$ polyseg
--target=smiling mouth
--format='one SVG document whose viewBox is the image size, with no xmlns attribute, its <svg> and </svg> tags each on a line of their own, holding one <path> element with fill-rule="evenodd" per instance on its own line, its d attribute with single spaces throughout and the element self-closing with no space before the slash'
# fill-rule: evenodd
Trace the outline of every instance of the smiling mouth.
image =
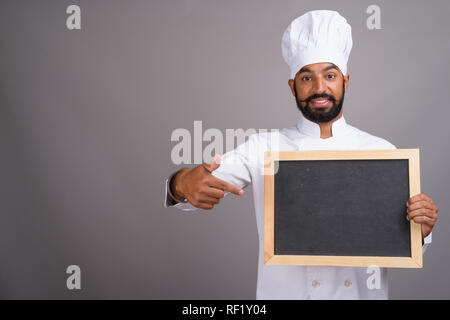
<svg viewBox="0 0 450 320">
<path fill-rule="evenodd" d="M 313 107 L 318 108 L 325 108 L 329 106 L 330 100 L 328 99 L 321 98 L 319 99 L 314 99 L 310 101 L 313 106 Z"/>
</svg>

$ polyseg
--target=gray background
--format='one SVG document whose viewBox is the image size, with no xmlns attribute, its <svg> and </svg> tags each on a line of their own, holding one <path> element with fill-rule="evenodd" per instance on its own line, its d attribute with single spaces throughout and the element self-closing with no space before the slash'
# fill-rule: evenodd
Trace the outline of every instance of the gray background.
<svg viewBox="0 0 450 320">
<path fill-rule="evenodd" d="M 228 196 L 214 211 L 189 213 L 163 208 L 164 179 L 177 168 L 170 160 L 171 132 L 178 127 L 193 131 L 193 120 L 203 120 L 203 128 L 279 128 L 295 124 L 299 115 L 287 84 L 289 72 L 281 56 L 280 42 L 283 31 L 291 20 L 311 9 L 337 9 L 352 25 L 354 45 L 349 62 L 350 84 L 344 107 L 346 120 L 352 125 L 388 140 L 400 148 L 420 148 L 422 191 L 431 196 L 440 207 L 440 217 L 433 233 L 433 244 L 426 253 L 423 270 L 391 270 L 390 275 L 390 297 L 394 299 L 427 298 L 450 299 L 449 210 L 450 198 L 448 82 L 450 73 L 448 32 L 450 25 L 448 1 L 313 1 L 181 1 L 15 1 L 2 1 L 0 12 L 0 198 L 0 298 L 40 298 L 255 299 L 257 265 L 257 232 L 250 188 L 242 198 Z M 66 30 L 66 7 L 73 2 L 81 6 L 82 31 Z M 82 291 L 69 291 L 66 287 L 66 267 L 72 264 L 80 265 L 82 272 Z M 371 3 L 381 6 L 382 29 L 370 31 L 366 26 L 366 9 Z"/>
</svg>

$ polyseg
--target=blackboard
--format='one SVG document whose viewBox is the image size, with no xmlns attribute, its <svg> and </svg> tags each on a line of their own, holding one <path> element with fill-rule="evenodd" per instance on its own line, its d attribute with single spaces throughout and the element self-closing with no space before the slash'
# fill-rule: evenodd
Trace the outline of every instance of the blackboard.
<svg viewBox="0 0 450 320">
<path fill-rule="evenodd" d="M 265 239 L 265 256 L 266 264 L 278 264 L 364 266 L 373 265 L 395 267 L 422 267 L 420 226 L 407 220 L 406 203 L 410 196 L 419 192 L 418 149 L 399 149 L 398 150 L 354 151 L 293 151 L 270 153 L 272 158 L 265 163 L 272 165 L 273 171 L 265 176 L 265 212 L 265 229 L 270 239 Z M 266 249 L 266 241 L 271 243 Z"/>
</svg>

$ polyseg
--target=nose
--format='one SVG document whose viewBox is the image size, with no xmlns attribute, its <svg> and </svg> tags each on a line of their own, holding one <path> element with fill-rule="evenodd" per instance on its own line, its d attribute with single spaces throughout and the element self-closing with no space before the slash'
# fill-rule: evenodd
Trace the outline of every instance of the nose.
<svg viewBox="0 0 450 320">
<path fill-rule="evenodd" d="M 313 85 L 314 92 L 318 93 L 322 93 L 326 91 L 326 85 L 325 80 L 321 77 L 317 77 L 314 82 Z"/>
</svg>

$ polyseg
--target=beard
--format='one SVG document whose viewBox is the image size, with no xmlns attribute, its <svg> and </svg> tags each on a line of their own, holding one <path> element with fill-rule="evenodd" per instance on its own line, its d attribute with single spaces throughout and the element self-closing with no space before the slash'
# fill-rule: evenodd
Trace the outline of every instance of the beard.
<svg viewBox="0 0 450 320">
<path fill-rule="evenodd" d="M 296 87 L 294 84 L 295 98 L 299 110 L 300 110 L 305 118 L 313 122 L 318 123 L 323 123 L 328 122 L 332 120 L 338 116 L 341 111 L 343 105 L 345 93 L 344 84 L 343 82 L 342 91 L 342 97 L 338 102 L 333 95 L 325 94 L 315 94 L 309 97 L 305 100 L 298 100 L 297 95 Z M 310 107 L 310 101 L 319 98 L 325 98 L 329 99 L 332 104 L 331 109 L 327 111 L 319 109 L 314 110 L 314 109 Z M 305 106 L 301 105 L 306 102 Z"/>
</svg>

